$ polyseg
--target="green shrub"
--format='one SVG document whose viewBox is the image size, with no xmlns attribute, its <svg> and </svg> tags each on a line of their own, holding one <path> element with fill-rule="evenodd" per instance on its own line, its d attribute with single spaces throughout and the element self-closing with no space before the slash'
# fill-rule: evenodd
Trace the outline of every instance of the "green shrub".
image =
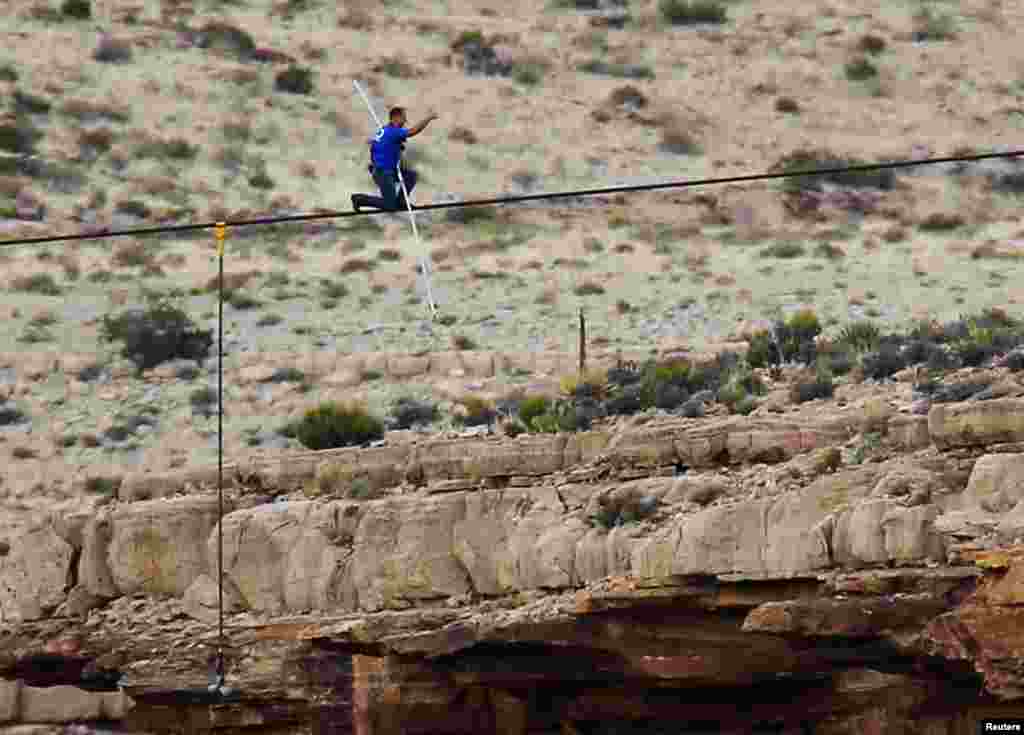
<svg viewBox="0 0 1024 735">
<path fill-rule="evenodd" d="M 858 56 L 847 63 L 844 68 L 846 78 L 851 81 L 862 81 L 876 77 L 878 73 L 876 68 L 865 56 Z"/>
<path fill-rule="evenodd" d="M 167 361 L 180 358 L 200 361 L 206 358 L 213 343 L 212 330 L 200 330 L 185 312 L 165 299 L 156 298 L 150 301 L 146 308 L 130 310 L 115 317 L 106 314 L 102 319 L 100 327 L 100 340 L 107 342 L 120 341 L 123 345 L 121 355 L 132 361 L 139 370 L 148 369 Z"/>
<path fill-rule="evenodd" d="M 644 496 L 638 489 L 623 493 L 615 493 L 601 497 L 598 502 L 599 506 L 597 511 L 587 518 L 591 525 L 606 529 L 610 529 L 632 523 L 640 522 L 654 515 L 657 511 L 659 503 L 656 498 Z"/>
<path fill-rule="evenodd" d="M 805 191 L 822 191 L 824 181 L 839 186 L 854 188 L 872 188 L 882 190 L 892 190 L 896 183 L 896 176 L 891 168 L 859 171 L 835 172 L 817 176 L 807 175 L 790 177 L 783 180 L 782 189 L 788 193 L 799 193 Z M 770 169 L 774 172 L 801 172 L 841 168 L 866 164 L 865 162 L 851 157 L 843 157 L 823 149 L 802 148 L 781 157 Z"/>
<path fill-rule="evenodd" d="M 91 0 L 64 0 L 61 6 L 61 14 L 66 18 L 71 18 L 81 20 L 86 20 L 91 18 Z"/>
<path fill-rule="evenodd" d="M 37 273 L 29 276 L 16 277 L 12 281 L 12 289 L 16 291 L 34 293 L 50 296 L 58 296 L 62 294 L 62 290 L 53 277 L 53 276 L 47 273 Z"/>
<path fill-rule="evenodd" d="M 886 43 L 884 39 L 878 36 L 871 34 L 866 34 L 859 39 L 857 46 L 858 50 L 864 53 L 875 55 L 880 54 L 886 47 Z"/>
<path fill-rule="evenodd" d="M 913 20 L 914 30 L 913 35 L 915 41 L 948 40 L 955 38 L 955 22 L 952 16 L 948 14 L 934 14 L 930 8 L 924 7 L 915 14 Z"/>
<path fill-rule="evenodd" d="M 439 416 L 438 408 L 434 403 L 422 402 L 410 397 L 400 397 L 396 402 L 392 410 L 392 417 L 396 429 L 409 429 L 416 424 L 428 425 L 437 420 Z"/>
<path fill-rule="evenodd" d="M 276 91 L 295 94 L 308 95 L 313 93 L 314 87 L 311 70 L 306 68 L 296 66 L 292 66 L 287 69 L 279 72 L 275 78 L 274 87 Z"/>
<path fill-rule="evenodd" d="M 465 396 L 456 401 L 465 408 L 466 415 L 459 418 L 462 425 L 469 427 L 474 426 L 488 425 L 495 420 L 497 414 L 490 402 L 475 396 Z"/>
<path fill-rule="evenodd" d="M 307 448 L 313 450 L 321 450 L 362 444 L 382 438 L 384 434 L 383 422 L 371 414 L 359 403 L 327 402 L 306 412 L 302 419 L 295 425 L 295 437 Z"/>
<path fill-rule="evenodd" d="M 87 478 L 85 482 L 85 490 L 94 494 L 112 496 L 116 494 L 122 483 L 122 478 L 118 477 L 110 477 L 95 476 Z"/>
<path fill-rule="evenodd" d="M 786 242 L 784 243 L 777 243 L 764 249 L 759 253 L 763 257 L 772 257 L 784 259 L 790 259 L 799 257 L 805 254 L 805 249 L 802 244 L 795 242 Z"/>
<path fill-rule="evenodd" d="M 686 25 L 704 23 L 724 23 L 727 19 L 727 10 L 723 4 L 715 0 L 659 0 L 658 7 L 659 13 L 666 22 L 675 25 Z"/>
<path fill-rule="evenodd" d="M 881 336 L 880 328 L 873 323 L 866 321 L 861 321 L 849 324 L 843 327 L 836 341 L 837 345 L 847 348 L 859 354 L 877 350 Z"/>
<path fill-rule="evenodd" d="M 518 419 L 527 427 L 531 426 L 534 418 L 541 416 L 547 413 L 551 406 L 551 401 L 547 397 L 541 396 L 537 396 L 524 398 L 518 407 Z"/>
</svg>

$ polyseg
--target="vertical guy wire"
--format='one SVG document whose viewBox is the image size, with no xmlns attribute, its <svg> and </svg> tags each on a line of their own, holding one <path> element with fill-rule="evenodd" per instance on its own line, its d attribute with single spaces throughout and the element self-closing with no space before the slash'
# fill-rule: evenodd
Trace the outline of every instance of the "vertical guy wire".
<svg viewBox="0 0 1024 735">
<path fill-rule="evenodd" d="M 224 247 L 225 225 L 222 221 L 216 224 L 216 235 L 218 243 L 218 372 L 218 542 L 218 675 L 222 687 L 225 679 L 223 656 L 224 627 L 223 610 L 223 520 L 224 516 L 223 501 L 223 338 L 224 272 Z"/>
</svg>

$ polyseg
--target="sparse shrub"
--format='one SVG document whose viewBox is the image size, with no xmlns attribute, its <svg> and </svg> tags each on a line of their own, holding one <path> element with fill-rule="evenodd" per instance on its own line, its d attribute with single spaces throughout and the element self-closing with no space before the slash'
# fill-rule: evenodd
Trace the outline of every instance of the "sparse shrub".
<svg viewBox="0 0 1024 735">
<path fill-rule="evenodd" d="M 35 324 L 27 324 L 17 341 L 26 344 L 34 344 L 45 343 L 54 341 L 54 336 L 50 330 L 43 326 Z"/>
<path fill-rule="evenodd" d="M 778 97 L 775 102 L 774 108 L 777 112 L 787 114 L 795 114 L 799 112 L 800 108 L 798 102 L 794 99 L 790 97 Z"/>
<path fill-rule="evenodd" d="M 19 90 L 15 90 L 12 95 L 12 100 L 15 114 L 29 114 L 44 115 L 49 113 L 52 106 L 51 102 L 41 97 Z"/>
<path fill-rule="evenodd" d="M 106 63 L 126 63 L 132 60 L 133 55 L 131 45 L 128 41 L 108 36 L 103 36 L 93 54 L 93 59 L 99 62 Z"/>
<path fill-rule="evenodd" d="M 868 188 L 888 191 L 895 187 L 896 177 L 892 169 L 876 169 L 874 170 L 834 172 L 817 176 L 809 175 L 789 177 L 783 180 L 783 190 L 791 195 L 810 191 L 823 192 L 823 182 L 856 189 Z M 841 157 L 827 150 L 804 148 L 783 156 L 770 168 L 774 172 L 802 172 L 843 168 L 851 166 L 864 165 L 865 162 L 849 157 Z"/>
<path fill-rule="evenodd" d="M 866 353 L 877 349 L 881 336 L 880 330 L 876 324 L 866 321 L 850 323 L 842 328 L 836 343 L 858 353 Z"/>
<path fill-rule="evenodd" d="M 608 105 L 618 108 L 619 107 L 631 108 L 639 110 L 648 106 L 648 99 L 639 89 L 632 85 L 626 85 L 624 86 L 615 88 L 610 94 L 607 100 Z"/>
<path fill-rule="evenodd" d="M 84 367 L 79 370 L 76 377 L 80 382 L 91 382 L 98 379 L 103 374 L 103 369 L 101 365 L 97 364 L 92 364 Z"/>
<path fill-rule="evenodd" d="M 368 272 L 375 269 L 376 263 L 368 259 L 362 258 L 351 258 L 344 261 L 339 267 L 339 273 L 344 274 L 348 274 L 358 272 Z"/>
<path fill-rule="evenodd" d="M 476 396 L 466 396 L 459 399 L 457 403 L 465 408 L 465 415 L 460 417 L 460 420 L 463 425 L 468 427 L 484 425 L 488 425 L 494 421 L 497 415 L 495 410 L 491 403 Z"/>
<path fill-rule="evenodd" d="M 265 190 L 268 190 L 274 188 L 275 184 L 274 182 L 265 171 L 259 171 L 250 176 L 247 180 L 250 185 L 254 188 Z"/>
<path fill-rule="evenodd" d="M 622 79 L 647 80 L 655 80 L 655 75 L 651 68 L 645 65 L 614 63 L 595 58 L 581 63 L 578 67 L 579 71 L 592 74 Z"/>
<path fill-rule="evenodd" d="M 878 73 L 876 67 L 864 56 L 859 56 L 846 63 L 844 69 L 846 78 L 851 81 L 864 81 L 876 77 Z"/>
<path fill-rule="evenodd" d="M 774 244 L 763 249 L 759 254 L 763 257 L 773 257 L 783 259 L 791 259 L 799 257 L 805 254 L 805 249 L 803 245 L 797 242 L 786 242 Z"/>
<path fill-rule="evenodd" d="M 249 33 L 233 25 L 219 21 L 214 21 L 204 25 L 197 35 L 196 43 L 201 48 L 213 50 L 234 55 L 243 60 L 249 59 L 256 49 L 255 41 Z"/>
<path fill-rule="evenodd" d="M 915 41 L 948 40 L 956 38 L 954 18 L 948 14 L 934 14 L 930 8 L 924 6 L 913 16 L 913 36 Z"/>
<path fill-rule="evenodd" d="M 347 286 L 343 282 L 335 280 L 321 279 L 321 295 L 325 298 L 333 300 L 341 300 L 348 296 L 349 291 Z"/>
<path fill-rule="evenodd" d="M 206 358 L 213 343 L 212 330 L 199 330 L 189 316 L 182 310 L 165 299 L 153 299 L 146 308 L 127 311 L 115 317 L 104 315 L 100 328 L 100 339 L 107 342 L 122 342 L 122 356 L 132 361 L 140 371 L 154 367 L 166 361 L 180 358 L 200 361 Z"/>
<path fill-rule="evenodd" d="M 260 327 L 266 327 L 275 326 L 283 322 L 283 317 L 275 313 L 268 313 L 263 315 L 257 320 L 256 325 Z"/>
<path fill-rule="evenodd" d="M 27 276 L 20 276 L 13 279 L 11 284 L 11 288 L 16 291 L 41 294 L 48 296 L 60 296 L 63 292 L 51 274 L 47 273 L 38 273 Z"/>
<path fill-rule="evenodd" d="M 477 345 L 473 339 L 464 335 L 452 335 L 451 340 L 452 348 L 459 351 L 464 350 L 472 350 L 477 348 Z"/>
<path fill-rule="evenodd" d="M 548 413 L 551 406 L 551 400 L 543 396 L 525 397 L 520 403 L 518 409 L 518 417 L 524 426 L 529 427 L 532 425 L 533 419 Z"/>
<path fill-rule="evenodd" d="M 384 60 L 374 66 L 373 71 L 384 74 L 388 76 L 400 79 L 410 79 L 416 77 L 416 69 L 407 62 L 398 57 L 391 57 Z"/>
<path fill-rule="evenodd" d="M 531 58 L 516 63 L 511 77 L 517 82 L 524 85 L 531 86 L 537 85 L 542 81 L 550 66 L 544 60 Z"/>
<path fill-rule="evenodd" d="M 589 280 L 583 282 L 574 289 L 574 293 L 579 296 L 602 295 L 605 291 L 604 287 L 597 283 Z"/>
<path fill-rule="evenodd" d="M 923 231 L 930 232 L 937 232 L 954 230 L 964 225 L 965 221 L 961 215 L 954 213 L 950 213 L 937 212 L 929 215 L 919 224 L 919 228 Z"/>
<path fill-rule="evenodd" d="M 627 492 L 611 493 L 600 498 L 598 502 L 600 508 L 587 520 L 594 526 L 606 529 L 610 529 L 632 523 L 640 522 L 654 515 L 658 508 L 658 500 L 654 497 L 645 496 L 637 490 L 632 490 Z"/>
<path fill-rule="evenodd" d="M 363 444 L 382 438 L 384 434 L 384 426 L 382 421 L 369 413 L 362 404 L 349 402 L 327 402 L 306 412 L 294 427 L 295 436 L 304 447 L 315 451 Z"/>
<path fill-rule="evenodd" d="M 830 260 L 837 260 L 845 257 L 845 252 L 838 246 L 829 242 L 821 242 L 815 248 L 815 254 Z"/>
<path fill-rule="evenodd" d="M 13 405 L 7 404 L 5 405 L 0 405 L 0 426 L 9 426 L 21 423 L 28 420 L 28 416 L 20 409 Z"/>
<path fill-rule="evenodd" d="M 276 383 L 293 382 L 300 383 L 306 381 L 306 375 L 302 370 L 292 367 L 277 368 L 272 375 L 268 378 L 266 382 Z"/>
<path fill-rule="evenodd" d="M 117 477 L 92 476 L 87 478 L 84 484 L 84 488 L 87 492 L 98 495 L 115 496 L 122 483 L 122 478 Z"/>
<path fill-rule="evenodd" d="M 873 55 L 879 54 L 886 49 L 886 41 L 882 38 L 876 35 L 870 34 L 866 34 L 860 38 L 857 44 L 857 48 L 860 52 Z"/>
<path fill-rule="evenodd" d="M 61 12 L 64 17 L 80 20 L 86 20 L 91 18 L 91 0 L 64 0 L 61 6 Z"/>
<path fill-rule="evenodd" d="M 193 145 L 183 138 L 175 138 L 166 140 L 156 139 L 149 139 L 138 146 L 135 151 L 137 156 L 143 158 L 169 158 L 173 160 L 189 160 L 195 158 L 199 149 L 197 145 Z"/>
<path fill-rule="evenodd" d="M 882 344 L 878 350 L 867 354 L 862 357 L 861 362 L 865 378 L 880 380 L 888 378 L 906 367 L 906 361 L 900 349 L 890 344 Z"/>
<path fill-rule="evenodd" d="M 392 417 L 395 428 L 402 430 L 411 428 L 415 425 L 428 425 L 439 419 L 439 411 L 437 405 L 432 403 L 419 401 L 410 397 L 400 397 L 392 409 Z"/>
<path fill-rule="evenodd" d="M 29 119 L 22 115 L 17 115 L 12 119 L 0 122 L 0 149 L 10 153 L 26 155 L 34 152 L 37 142 L 43 137 L 43 133 L 35 127 Z"/>
<path fill-rule="evenodd" d="M 727 21 L 727 10 L 723 3 L 716 0 L 659 0 L 658 11 L 663 20 L 674 25 L 688 25 L 704 23 L 711 23 L 720 24 Z"/>
<path fill-rule="evenodd" d="M 192 381 L 199 377 L 201 373 L 200 369 L 194 365 L 185 365 L 178 368 L 175 373 L 177 379 L 185 381 Z"/>
<path fill-rule="evenodd" d="M 790 394 L 791 400 L 795 403 L 801 403 L 820 398 L 824 399 L 833 397 L 834 391 L 834 382 L 831 377 L 820 376 L 811 381 L 805 381 L 796 383 L 792 386 Z"/>
<path fill-rule="evenodd" d="M 190 394 L 189 399 L 193 412 L 199 415 L 207 417 L 212 416 L 215 411 L 219 401 L 218 394 L 216 390 L 211 387 L 204 387 L 193 390 Z"/>
<path fill-rule="evenodd" d="M 399 261 L 403 258 L 401 251 L 393 248 L 383 248 L 378 252 L 377 256 L 379 260 L 390 262 L 395 262 Z"/>
<path fill-rule="evenodd" d="M 303 95 L 308 95 L 313 93 L 314 87 L 311 70 L 293 65 L 277 74 L 274 83 L 274 87 L 276 91 Z"/>
<path fill-rule="evenodd" d="M 689 130 L 684 125 L 681 121 L 673 121 L 663 127 L 661 131 L 661 139 L 659 145 L 660 150 L 677 155 L 694 155 L 700 152 L 700 145 Z"/>
<path fill-rule="evenodd" d="M 252 295 L 239 291 L 231 293 L 228 303 L 236 310 L 250 310 L 262 306 L 262 301 Z"/>
</svg>

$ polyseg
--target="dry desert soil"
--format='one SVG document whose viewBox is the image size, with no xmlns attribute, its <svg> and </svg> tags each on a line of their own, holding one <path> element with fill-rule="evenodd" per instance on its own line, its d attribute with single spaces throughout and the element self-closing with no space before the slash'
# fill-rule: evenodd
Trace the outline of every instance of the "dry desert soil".
<svg viewBox="0 0 1024 735">
<path fill-rule="evenodd" d="M 364 83 L 378 112 L 403 103 L 414 123 L 434 108 L 440 117 L 408 145 L 407 157 L 420 172 L 417 203 L 762 173 L 799 160 L 868 162 L 1014 150 L 1024 121 L 1024 51 L 1017 32 L 1024 15 L 1021 0 L 787 3 L 774 0 L 695 3 L 642 0 L 497 3 L 414 0 L 342 3 L 302 0 L 82 2 L 6 0 L 0 23 L 0 240 L 348 208 L 351 193 L 370 190 L 365 140 L 374 127 L 351 81 Z M 510 354 L 576 351 L 578 311 L 584 309 L 592 349 L 640 353 L 673 347 L 697 349 L 737 338 L 760 322 L 811 305 L 832 334 L 851 321 L 870 319 L 886 331 L 997 306 L 1020 315 L 1023 235 L 1019 212 L 1024 176 L 1015 159 L 898 169 L 865 182 L 826 182 L 799 200 L 796 181 L 771 180 L 421 213 L 418 219 L 444 324 L 428 320 L 417 262 L 423 251 L 399 213 L 228 230 L 226 249 L 224 444 L 227 456 L 301 448 L 275 430 L 325 397 L 360 397 L 381 414 L 402 394 L 443 401 L 460 391 L 491 391 L 545 377 L 500 366 L 493 378 L 390 378 L 385 370 L 323 384 L 267 381 L 274 367 L 332 374 L 345 356 L 472 350 Z M 200 327 L 217 331 L 217 262 L 212 231 L 3 246 L 0 390 L 7 396 L 0 446 L 4 524 L 42 509 L 103 502 L 94 478 L 215 461 L 218 419 L 194 400 L 217 387 L 217 346 L 195 370 L 185 361 L 137 376 L 116 345 L 99 341 L 101 318 L 144 306 L 153 295 L 171 297 Z"/>
</svg>

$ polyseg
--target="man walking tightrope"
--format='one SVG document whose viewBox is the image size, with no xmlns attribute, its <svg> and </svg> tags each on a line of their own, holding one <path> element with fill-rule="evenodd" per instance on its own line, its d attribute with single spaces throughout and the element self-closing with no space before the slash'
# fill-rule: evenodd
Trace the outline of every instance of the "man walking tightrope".
<svg viewBox="0 0 1024 735">
<path fill-rule="evenodd" d="M 389 112 L 389 123 L 378 130 L 376 136 L 369 141 L 371 158 L 370 171 L 381 193 L 380 197 L 363 194 L 353 194 L 351 198 L 353 209 L 358 213 L 363 206 L 390 211 L 395 211 L 406 206 L 398 178 L 398 170 L 401 163 L 401 155 L 406 139 L 419 134 L 433 120 L 439 118 L 433 111 L 419 123 L 410 129 L 406 129 L 406 113 L 403 107 L 394 107 Z M 411 193 L 416 184 L 417 176 L 415 171 L 402 167 L 401 171 L 406 190 Z"/>
</svg>

